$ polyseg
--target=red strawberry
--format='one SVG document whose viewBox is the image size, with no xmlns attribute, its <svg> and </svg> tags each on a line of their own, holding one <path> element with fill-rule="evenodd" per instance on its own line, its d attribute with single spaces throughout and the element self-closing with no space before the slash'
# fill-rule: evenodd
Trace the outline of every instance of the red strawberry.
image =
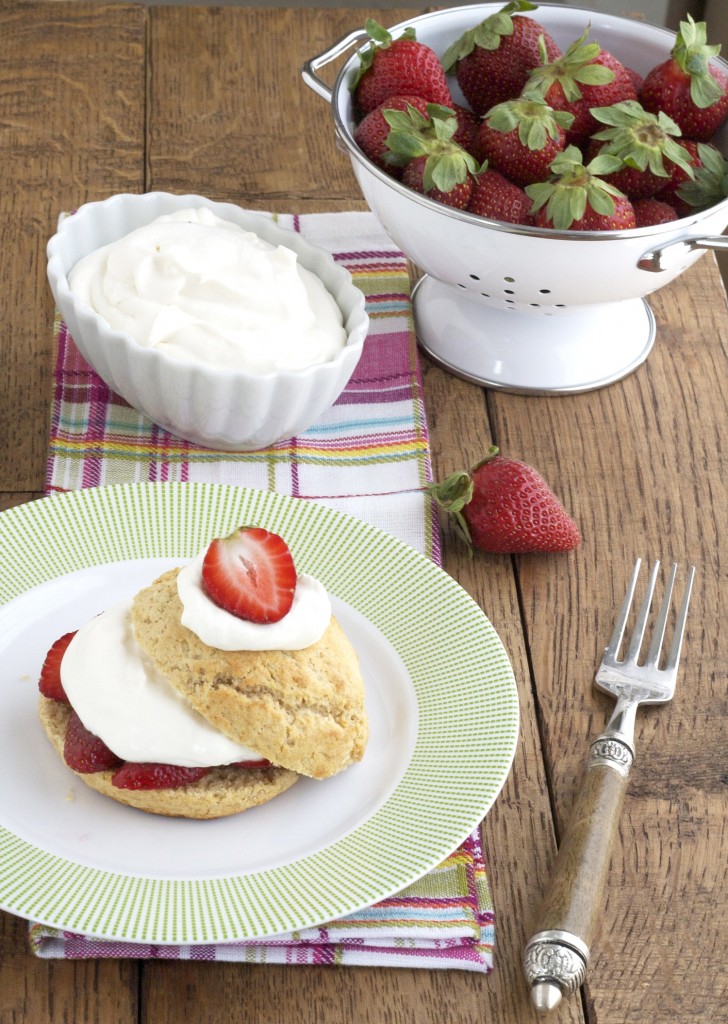
<svg viewBox="0 0 728 1024">
<path fill-rule="evenodd" d="M 472 178 L 468 175 L 463 182 L 454 182 L 451 186 L 444 189 L 438 188 L 431 176 L 428 176 L 428 156 L 419 156 L 410 161 L 404 169 L 402 179 L 403 184 L 412 189 L 423 194 L 436 201 L 455 208 L 463 209 L 467 207 L 472 189 Z"/>
<path fill-rule="evenodd" d="M 480 129 L 480 139 L 481 151 L 490 168 L 498 171 L 520 187 L 543 179 L 548 176 L 550 163 L 565 147 L 565 130 L 571 125 L 572 115 L 565 112 L 553 111 L 544 101 L 522 97 L 497 105 L 489 111 Z"/>
<path fill-rule="evenodd" d="M 228 766 L 231 767 L 247 770 L 266 769 L 271 767 L 271 762 L 266 759 L 261 759 L 257 760 L 246 760 L 232 763 Z"/>
<path fill-rule="evenodd" d="M 453 140 L 474 157 L 475 161 L 481 162 L 479 135 L 480 127 L 480 120 L 467 108 L 457 104 L 453 104 L 453 109 L 457 123 L 457 129 L 453 136 Z"/>
<path fill-rule="evenodd" d="M 543 36 L 545 51 L 549 60 L 555 59 L 560 53 L 558 45 L 539 23 L 531 18 L 517 13 L 535 10 L 538 6 L 525 0 L 514 0 L 459 37 L 446 51 L 443 57 L 443 65 L 446 72 L 454 71 L 463 94 L 476 115 L 483 116 L 492 106 L 518 96 L 526 83 L 529 70 L 540 64 L 539 38 Z"/>
<path fill-rule="evenodd" d="M 686 137 L 703 142 L 709 141 L 728 116 L 728 75 L 711 59 L 720 52 L 720 46 L 708 46 L 705 22 L 696 22 L 687 14 L 687 21 L 680 23 L 680 30 L 669 58 L 652 69 L 645 78 L 639 96 L 643 106 L 653 113 L 664 112 L 677 124 Z"/>
<path fill-rule="evenodd" d="M 634 201 L 633 206 L 637 227 L 646 227 L 671 222 L 678 219 L 678 213 L 671 205 L 656 198 L 652 197 Z"/>
<path fill-rule="evenodd" d="M 524 191 L 495 170 L 485 170 L 475 176 L 471 195 L 467 211 L 489 219 L 519 224 L 532 224 L 530 213 L 531 202 Z"/>
<path fill-rule="evenodd" d="M 582 144 L 599 126 L 589 108 L 612 105 L 623 100 L 636 100 L 637 94 L 630 74 L 617 58 L 594 42 L 586 43 L 588 28 L 581 37 L 569 46 L 564 53 L 549 63 L 544 47 L 542 51 L 543 64 L 530 72 L 524 95 L 535 96 L 542 99 L 554 109 L 568 111 L 575 119 L 567 131 L 567 143 Z"/>
<path fill-rule="evenodd" d="M 656 115 L 646 111 L 638 101 L 623 101 L 612 106 L 592 110 L 598 121 L 607 126 L 593 135 L 587 155 L 589 159 L 599 153 L 615 156 L 622 161 L 622 167 L 604 177 L 631 199 L 645 198 L 653 195 L 668 183 L 672 166 L 680 167 L 689 177 L 693 176 L 691 154 L 675 139 L 681 135 L 678 127 L 663 111 Z"/>
<path fill-rule="evenodd" d="M 257 623 L 277 622 L 289 611 L 293 600 L 297 579 L 295 567 L 289 548 L 282 538 L 262 528 L 252 527 L 241 527 L 226 538 L 212 540 L 204 557 L 202 569 L 202 587 L 213 602 L 238 617 Z"/>
<path fill-rule="evenodd" d="M 68 722 L 64 744 L 64 759 L 67 765 L 74 771 L 85 774 L 117 768 L 123 761 L 115 755 L 100 738 L 86 729 L 76 712 L 72 710 Z"/>
<path fill-rule="evenodd" d="M 354 139 L 367 157 L 378 166 L 397 178 L 401 177 L 401 168 L 387 162 L 386 157 L 390 151 L 385 143 L 391 129 L 384 115 L 384 110 L 406 111 L 409 105 L 426 117 L 427 101 L 419 96 L 390 96 L 382 105 L 371 111 L 359 122 L 354 131 Z"/>
<path fill-rule="evenodd" d="M 39 689 L 41 694 L 47 698 L 59 701 L 68 704 L 69 702 L 62 685 L 60 671 L 62 658 L 68 646 L 75 635 L 76 630 L 65 634 L 54 642 L 46 655 L 41 671 L 39 681 Z"/>
<path fill-rule="evenodd" d="M 391 151 L 386 157 L 388 162 L 396 162 L 403 165 L 402 182 L 410 188 L 449 206 L 463 208 L 467 205 L 472 187 L 472 176 L 479 168 L 477 161 L 453 140 L 459 126 L 454 112 L 449 108 L 428 103 L 426 118 L 411 106 L 404 112 L 384 110 L 384 116 L 392 129 L 386 140 L 386 147 Z"/>
<path fill-rule="evenodd" d="M 397 40 L 375 20 L 369 18 L 365 27 L 372 41 L 360 53 L 360 67 L 351 86 L 361 113 L 366 114 L 378 107 L 390 97 L 397 95 L 417 95 L 430 102 L 447 106 L 453 103 L 446 77 L 438 56 L 431 48 L 416 40 L 414 29 L 408 28 Z"/>
<path fill-rule="evenodd" d="M 210 768 L 200 767 L 187 767 L 149 762 L 124 762 L 113 775 L 111 781 L 116 788 L 131 790 L 155 790 L 180 788 L 197 781 L 209 772 Z"/>
<path fill-rule="evenodd" d="M 577 547 L 581 539 L 578 528 L 561 503 L 537 471 L 520 461 L 499 455 L 497 448 L 491 448 L 486 458 L 469 472 L 455 473 L 440 484 L 431 486 L 430 492 L 438 503 L 453 517 L 456 528 L 468 543 L 481 550 L 494 553 L 561 552 Z"/>
<path fill-rule="evenodd" d="M 637 227 L 632 203 L 611 183 L 598 175 L 615 170 L 621 164 L 618 157 L 599 155 L 585 167 L 578 147 L 570 146 L 551 163 L 552 174 L 549 181 L 536 183 L 526 187 L 525 191 L 532 200 L 537 226 L 562 230 L 621 230 Z"/>
</svg>

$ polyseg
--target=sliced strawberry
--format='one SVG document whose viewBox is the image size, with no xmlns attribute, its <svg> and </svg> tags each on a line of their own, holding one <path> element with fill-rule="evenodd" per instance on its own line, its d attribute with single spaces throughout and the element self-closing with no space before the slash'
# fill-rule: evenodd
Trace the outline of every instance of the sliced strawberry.
<svg viewBox="0 0 728 1024">
<path fill-rule="evenodd" d="M 67 728 L 64 745 L 64 760 L 69 767 L 79 773 L 93 773 L 118 767 L 123 762 L 105 744 L 100 738 L 86 729 L 76 712 L 72 709 Z"/>
<path fill-rule="evenodd" d="M 231 763 L 228 767 L 231 767 L 248 770 L 259 769 L 265 769 L 271 767 L 271 762 L 266 759 L 260 759 L 258 760 L 245 760 Z"/>
<path fill-rule="evenodd" d="M 202 571 L 203 588 L 212 601 L 237 617 L 258 623 L 270 623 L 282 619 L 292 605 L 297 579 L 295 566 L 288 546 L 281 537 L 262 528 L 254 527 L 241 527 L 226 538 L 213 540 L 204 557 Z"/>
<path fill-rule="evenodd" d="M 211 769 L 203 767 L 187 767 L 149 762 L 124 762 L 112 777 L 112 783 L 116 788 L 132 790 L 154 790 L 179 788 L 195 782 L 205 776 Z"/>
<path fill-rule="evenodd" d="M 48 698 L 68 704 L 69 702 L 62 685 L 60 670 L 62 658 L 76 631 L 72 631 L 65 634 L 54 642 L 46 655 L 41 671 L 39 681 L 39 689 L 42 695 Z"/>
</svg>

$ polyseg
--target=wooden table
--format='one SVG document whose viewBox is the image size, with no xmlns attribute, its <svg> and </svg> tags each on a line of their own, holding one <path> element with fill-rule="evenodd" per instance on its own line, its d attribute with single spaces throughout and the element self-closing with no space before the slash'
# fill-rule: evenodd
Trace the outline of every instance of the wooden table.
<svg viewBox="0 0 728 1024">
<path fill-rule="evenodd" d="M 696 563 L 698 573 L 677 696 L 671 707 L 640 714 L 637 757 L 611 867 L 611 883 L 586 988 L 552 1015 L 553 1022 L 660 1024 L 725 1020 L 728 1001 L 728 763 L 726 745 L 728 454 L 728 312 L 724 290 L 711 255 L 651 299 L 659 336 L 648 363 L 627 379 L 596 393 L 567 397 L 528 397 L 486 392 L 425 364 L 427 408 L 437 476 L 473 463 L 490 443 L 541 468 L 580 523 L 585 540 L 567 557 L 468 557 L 454 537 L 445 534 L 446 568 L 485 609 L 509 650 L 519 687 L 523 727 L 512 774 L 483 826 L 497 915 L 496 970 L 488 977 L 461 972 L 257 966 L 191 962 L 46 962 L 28 953 L 25 922 L 0 913 L 0 1022 L 97 1022 L 119 1024 L 361 1022 L 436 1024 L 522 1024 L 533 1019 L 519 960 L 583 766 L 588 740 L 603 726 L 610 702 L 592 691 L 591 681 L 635 555 Z M 255 208 L 297 212 L 364 208 L 347 158 L 335 148 L 328 109 L 300 80 L 300 64 L 364 21 L 364 11 L 161 7 L 5 0 L 0 11 L 0 251 L 2 290 L 0 309 L 0 505 L 6 508 L 42 495 L 47 442 L 53 306 L 45 275 L 45 246 L 59 211 L 121 191 L 192 191 Z M 371 11 L 391 25 L 418 11 Z"/>
</svg>

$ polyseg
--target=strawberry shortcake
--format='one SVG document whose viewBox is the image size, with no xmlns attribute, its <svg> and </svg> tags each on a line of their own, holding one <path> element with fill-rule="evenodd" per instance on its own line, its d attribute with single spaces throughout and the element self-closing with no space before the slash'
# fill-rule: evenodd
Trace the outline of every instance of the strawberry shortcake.
<svg viewBox="0 0 728 1024">
<path fill-rule="evenodd" d="M 233 814 L 268 801 L 294 784 L 301 775 L 324 780 L 362 758 L 368 735 L 363 682 L 356 653 L 332 612 L 324 585 L 307 574 L 297 574 L 289 548 L 279 536 L 259 527 L 242 527 L 226 538 L 213 540 L 206 550 L 186 566 L 166 572 L 130 600 L 111 607 L 73 633 L 61 637 L 48 652 L 40 676 L 40 719 L 48 737 L 69 768 L 92 788 L 120 802 L 157 814 L 195 818 L 213 818 Z"/>
</svg>

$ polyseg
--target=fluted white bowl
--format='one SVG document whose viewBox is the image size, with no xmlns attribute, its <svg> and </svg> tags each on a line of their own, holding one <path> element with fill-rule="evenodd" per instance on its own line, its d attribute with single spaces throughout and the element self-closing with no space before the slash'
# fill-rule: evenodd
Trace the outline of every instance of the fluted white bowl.
<svg viewBox="0 0 728 1024">
<path fill-rule="evenodd" d="M 47 247 L 49 283 L 59 311 L 82 355 L 110 388 L 152 421 L 183 439 L 217 450 L 247 451 L 260 449 L 303 432 L 334 404 L 349 380 L 361 356 L 368 325 L 364 295 L 355 285 L 348 271 L 334 261 L 331 255 L 265 216 L 244 211 L 233 204 L 215 202 L 200 196 L 156 192 L 143 194 L 117 194 L 105 200 L 84 205 L 72 215 L 63 219 Z M 80 258 L 165 214 L 192 207 L 208 207 L 214 214 L 260 236 L 273 245 L 285 245 L 296 253 L 300 264 L 319 278 L 341 309 L 347 340 L 334 359 L 298 370 L 283 370 L 261 374 L 207 366 L 198 362 L 183 362 L 158 349 L 144 347 L 128 334 L 111 328 L 105 319 L 78 299 L 69 287 L 68 274 Z"/>
</svg>

